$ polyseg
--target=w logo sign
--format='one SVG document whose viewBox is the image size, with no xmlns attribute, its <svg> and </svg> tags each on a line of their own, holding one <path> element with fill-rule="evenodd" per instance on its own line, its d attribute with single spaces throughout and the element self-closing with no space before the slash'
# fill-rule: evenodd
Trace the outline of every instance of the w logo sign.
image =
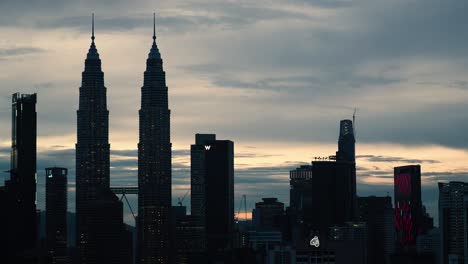
<svg viewBox="0 0 468 264">
<path fill-rule="evenodd" d="M 205 145 L 204 148 L 205 146 L 205 150 L 210 150 L 211 146 L 212 145 Z"/>
</svg>

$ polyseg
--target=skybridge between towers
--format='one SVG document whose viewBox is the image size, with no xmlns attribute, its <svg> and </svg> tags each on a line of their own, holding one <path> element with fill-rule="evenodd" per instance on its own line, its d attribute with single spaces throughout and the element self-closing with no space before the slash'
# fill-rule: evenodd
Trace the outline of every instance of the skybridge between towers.
<svg viewBox="0 0 468 264">
<path fill-rule="evenodd" d="M 118 195 L 120 194 L 121 195 L 120 200 L 121 202 L 124 198 L 136 222 L 136 216 L 128 200 L 126 195 L 128 194 L 137 195 L 138 193 L 138 187 L 136 186 L 111 186 L 110 189 L 114 194 Z"/>
</svg>

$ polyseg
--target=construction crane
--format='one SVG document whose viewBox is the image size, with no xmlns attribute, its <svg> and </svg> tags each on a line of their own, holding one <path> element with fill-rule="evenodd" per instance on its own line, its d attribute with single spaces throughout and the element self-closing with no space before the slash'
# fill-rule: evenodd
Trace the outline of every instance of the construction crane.
<svg viewBox="0 0 468 264">
<path fill-rule="evenodd" d="M 187 189 L 187 190 L 181 199 L 181 197 L 178 197 L 178 205 L 181 206 L 182 206 L 182 203 L 190 191 L 190 189 Z"/>
<path fill-rule="evenodd" d="M 240 218 L 240 215 L 242 207 L 243 205 L 244 209 L 244 221 L 246 218 L 247 212 L 246 199 L 246 195 L 244 194 L 241 199 L 240 201 L 239 208 L 235 217 L 235 222 L 238 223 Z"/>
</svg>

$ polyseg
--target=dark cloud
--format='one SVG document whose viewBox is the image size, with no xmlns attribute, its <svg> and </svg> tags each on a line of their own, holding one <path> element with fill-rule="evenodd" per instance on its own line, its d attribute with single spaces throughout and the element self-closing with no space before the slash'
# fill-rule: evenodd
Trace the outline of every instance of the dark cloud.
<svg viewBox="0 0 468 264">
<path fill-rule="evenodd" d="M 359 159 L 364 159 L 371 162 L 383 162 L 398 163 L 402 164 L 403 163 L 408 163 L 415 164 L 428 163 L 432 164 L 436 163 L 440 163 L 440 161 L 436 160 L 429 159 L 423 160 L 425 159 L 411 159 L 400 157 L 385 156 L 379 155 L 357 155 L 356 158 Z"/>
<path fill-rule="evenodd" d="M 0 48 L 0 59 L 3 59 L 15 56 L 26 55 L 40 53 L 45 51 L 44 49 L 33 47 L 17 47 L 13 48 Z"/>
</svg>

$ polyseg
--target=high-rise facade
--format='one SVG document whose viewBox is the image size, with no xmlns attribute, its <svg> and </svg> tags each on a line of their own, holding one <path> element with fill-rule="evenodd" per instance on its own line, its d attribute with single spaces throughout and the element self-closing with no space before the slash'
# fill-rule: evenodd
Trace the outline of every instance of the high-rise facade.
<svg viewBox="0 0 468 264">
<path fill-rule="evenodd" d="M 368 197 L 358 197 L 358 214 L 360 222 L 365 222 L 367 226 L 368 247 L 367 245 L 368 253 L 368 264 L 388 263 L 390 255 L 394 253 L 394 241 L 395 237 L 394 224 L 394 217 L 391 196 L 382 197 L 370 196 Z"/>
<path fill-rule="evenodd" d="M 356 176 L 355 153 L 355 141 L 352 120 L 342 120 L 340 123 L 340 130 L 338 144 L 338 150 L 335 156 L 331 156 L 326 159 L 321 158 L 317 160 L 313 161 L 311 165 L 304 165 L 294 170 L 290 171 L 290 209 L 287 214 L 294 214 L 301 226 L 301 234 L 298 236 L 308 236 L 312 233 L 327 237 L 329 232 L 329 227 L 336 225 L 342 225 L 346 222 L 352 222 L 356 220 L 357 215 Z"/>
<path fill-rule="evenodd" d="M 311 208 L 311 203 L 312 181 L 312 165 L 301 165 L 300 167 L 290 171 L 290 208 L 294 211 L 298 211 L 304 208 Z"/>
<path fill-rule="evenodd" d="M 407 165 L 409 166 L 395 167 L 394 170 L 394 184 L 395 224 L 396 238 L 398 247 L 397 250 L 402 251 L 415 250 L 415 246 L 417 235 L 423 232 L 422 220 L 423 214 L 422 209 L 423 211 L 421 196 L 421 169 L 420 165 Z"/>
<path fill-rule="evenodd" d="M 460 264 L 467 263 L 468 259 L 467 253 L 468 225 L 467 227 L 468 215 L 468 183 L 464 182 L 451 182 L 447 183 L 439 183 L 439 223 L 441 235 L 441 263 L 444 264 L 453 263 Z"/>
<path fill-rule="evenodd" d="M 351 120 L 340 120 L 340 132 L 339 136 L 337 156 L 337 160 L 343 160 L 353 162 L 355 161 L 355 139 L 353 123 Z"/>
<path fill-rule="evenodd" d="M 196 224 L 201 227 L 205 228 L 205 222 L 206 214 L 205 210 L 206 202 L 206 187 L 205 150 L 206 152 L 205 146 L 209 145 L 208 143 L 216 140 L 216 135 L 212 134 L 195 134 L 195 144 L 191 145 L 191 214 Z"/>
<path fill-rule="evenodd" d="M 46 245 L 48 253 L 52 259 L 52 263 L 67 263 L 67 193 L 67 177 L 68 171 L 66 168 L 52 167 L 50 168 L 46 168 Z"/>
<path fill-rule="evenodd" d="M 307 230 L 313 230 L 322 234 L 322 236 L 328 232 L 330 226 L 335 225 L 341 225 L 345 223 L 354 221 L 356 217 L 356 210 L 355 206 L 357 202 L 355 180 L 356 176 L 355 163 L 346 161 L 312 161 L 312 176 L 311 185 L 312 191 L 310 194 L 311 206 L 301 214 L 304 221 L 308 226 Z"/>
<path fill-rule="evenodd" d="M 122 202 L 110 191 L 110 146 L 108 138 L 109 132 L 109 111 L 107 110 L 106 91 L 104 84 L 104 74 L 101 69 L 101 61 L 94 40 L 94 15 L 93 18 L 92 41 L 85 62 L 85 68 L 82 74 L 82 83 L 79 93 L 79 108 L 77 112 L 76 174 L 76 228 L 78 259 L 79 264 L 116 263 L 125 263 L 128 255 L 121 247 L 125 234 L 122 209 Z"/>
<path fill-rule="evenodd" d="M 170 111 L 168 107 L 168 87 L 166 86 L 165 73 L 163 69 L 163 61 L 156 43 L 155 29 L 153 35 L 153 43 L 146 62 L 146 70 L 144 74 L 144 83 L 141 89 L 141 107 L 139 115 L 138 173 L 138 221 L 137 225 L 138 233 L 138 262 L 144 264 L 151 263 L 169 263 L 171 252 L 170 226 L 171 202 L 171 153 L 170 130 Z"/>
<path fill-rule="evenodd" d="M 194 216 L 197 222 L 203 224 L 206 239 L 207 253 L 211 261 L 220 260 L 231 253 L 232 247 L 234 227 L 234 142 L 227 140 L 215 140 L 215 135 L 205 134 L 196 134 L 196 144 L 191 146 L 192 178 L 192 191 L 195 190 L 196 200 L 191 203 L 195 207 Z"/>
<path fill-rule="evenodd" d="M 11 262 L 21 262 L 26 252 L 30 251 L 36 246 L 37 232 L 36 203 L 36 141 L 37 121 L 36 106 L 37 98 L 36 94 L 23 94 L 15 93 L 12 97 L 12 141 L 10 171 L 10 179 L 5 182 L 5 201 L 4 201 L 6 216 L 6 229 L 4 235 L 7 239 L 5 251 Z"/>
</svg>

